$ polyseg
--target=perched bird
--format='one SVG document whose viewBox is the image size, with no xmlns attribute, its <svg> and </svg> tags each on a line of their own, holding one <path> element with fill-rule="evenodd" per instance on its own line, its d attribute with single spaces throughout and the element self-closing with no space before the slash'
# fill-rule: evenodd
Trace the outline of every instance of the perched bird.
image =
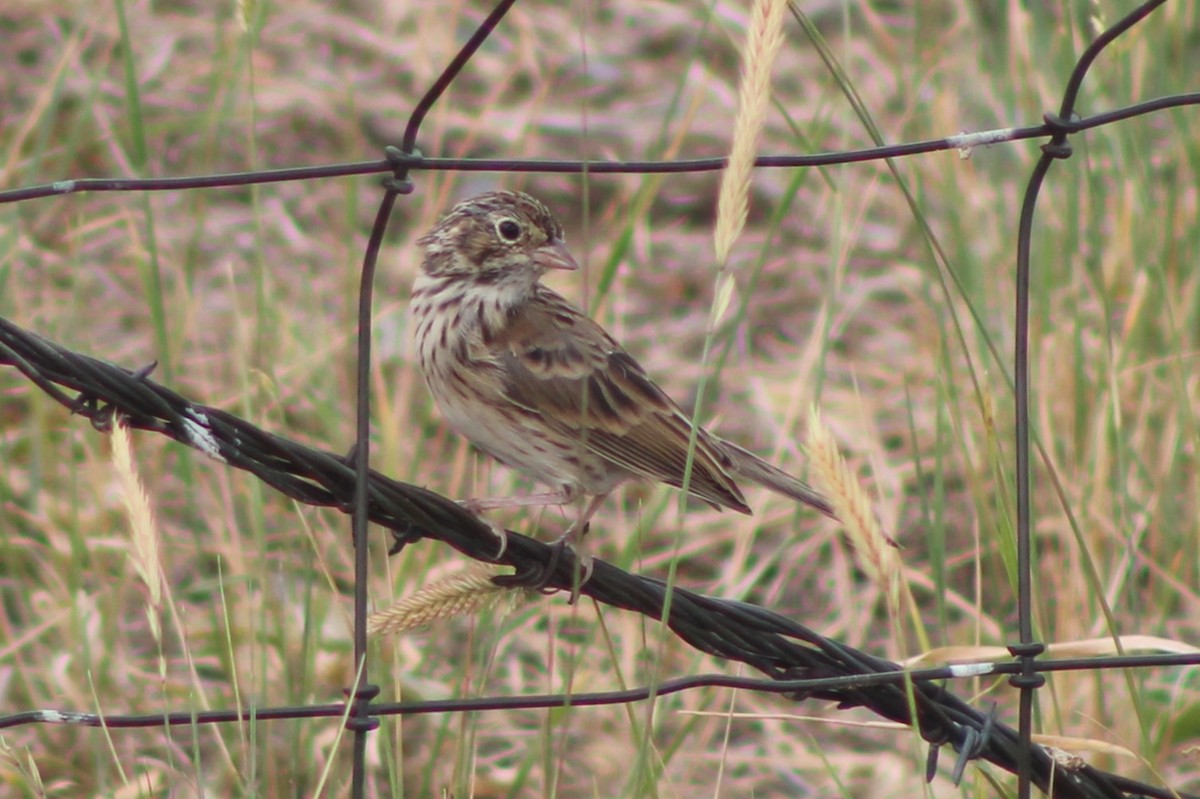
<svg viewBox="0 0 1200 799">
<path fill-rule="evenodd" d="M 564 244 L 562 227 L 541 201 L 520 192 L 490 192 L 459 203 L 417 244 L 423 248 L 423 260 L 411 294 L 419 365 L 439 409 L 455 430 L 495 458 L 554 487 L 554 491 L 526 496 L 470 500 L 463 504 L 476 512 L 491 508 L 572 503 L 590 497 L 563 539 L 577 541 L 597 507 L 614 488 L 628 480 L 660 481 L 679 488 L 684 482 L 693 422 L 650 378 L 641 366 L 601 327 L 571 303 L 539 282 L 547 270 L 576 270 L 578 265 Z M 687 491 L 715 507 L 751 513 L 737 482 L 748 479 L 833 517 L 831 505 L 810 487 L 740 447 L 698 429 Z"/>
</svg>

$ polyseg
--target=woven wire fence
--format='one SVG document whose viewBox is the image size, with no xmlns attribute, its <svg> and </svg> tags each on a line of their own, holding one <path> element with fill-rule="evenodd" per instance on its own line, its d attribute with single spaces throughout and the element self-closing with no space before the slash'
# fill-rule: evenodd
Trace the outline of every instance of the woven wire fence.
<svg viewBox="0 0 1200 799">
<path fill-rule="evenodd" d="M 385 173 L 384 194 L 365 253 L 359 308 L 357 443 L 349 454 L 315 450 L 222 408 L 203 404 L 153 379 L 154 365 L 117 365 L 68 348 L 0 318 L 0 363 L 14 368 L 56 402 L 104 432 L 117 423 L 167 436 L 221 464 L 243 470 L 299 503 L 336 509 L 352 517 L 355 560 L 353 683 L 346 687 L 347 702 L 198 711 L 194 709 L 133 716 L 83 712 L 77 709 L 28 710 L 0 716 L 0 729 L 33 724 L 74 724 L 115 730 L 322 717 L 341 718 L 353 739 L 351 796 L 367 792 L 366 742 L 383 716 L 510 709 L 532 709 L 634 702 L 710 685 L 773 693 L 790 702 L 828 700 L 842 709 L 863 708 L 883 720 L 914 727 L 928 746 L 926 776 L 933 781 L 943 747 L 954 751 L 951 779 L 960 779 L 972 761 L 985 761 L 1018 776 L 1018 796 L 1028 796 L 1033 785 L 1054 796 L 1189 796 L 1169 786 L 1150 784 L 1097 768 L 1032 742 L 1034 697 L 1050 671 L 1169 668 L 1200 663 L 1193 652 L 1065 659 L 1042 656 L 1046 647 L 1035 639 L 1032 614 L 1028 325 L 1030 249 L 1040 188 L 1055 162 L 1072 156 L 1072 135 L 1121 120 L 1200 102 L 1200 95 L 1176 95 L 1089 117 L 1077 116 L 1076 103 L 1081 84 L 1097 56 L 1165 2 L 1146 2 L 1095 37 L 1066 84 L 1061 107 L 1038 124 L 853 152 L 758 157 L 759 168 L 798 168 L 885 159 L 941 150 L 961 150 L 1021 139 L 1048 139 L 1027 187 L 1018 231 L 1014 383 L 1016 416 L 1016 528 L 1019 614 L 1011 659 L 910 670 L 831 639 L 789 618 L 753 604 L 704 596 L 660 580 L 630 573 L 600 560 L 579 593 L 598 603 L 660 620 L 684 643 L 715 658 L 749 666 L 767 679 L 703 674 L 607 693 L 572 693 L 389 703 L 381 700 L 367 648 L 368 521 L 392 530 L 393 553 L 426 539 L 440 541 L 474 560 L 513 567 L 505 585 L 535 584 L 547 591 L 571 591 L 574 587 L 573 563 L 544 542 L 511 530 L 502 553 L 489 526 L 445 496 L 374 472 L 369 465 L 371 314 L 375 264 L 393 208 L 425 172 L 465 171 L 601 174 L 688 173 L 723 169 L 725 158 L 637 162 L 453 158 L 422 154 L 417 148 L 426 119 L 515 5 L 512 0 L 492 8 L 411 113 L 401 141 L 383 159 L 364 163 L 165 179 L 74 179 L 0 192 L 0 202 L 9 203 L 91 191 L 173 191 Z M 956 680 L 1006 674 L 1021 694 L 1017 723 L 1007 725 L 990 703 L 965 701 L 955 691 Z"/>
</svg>

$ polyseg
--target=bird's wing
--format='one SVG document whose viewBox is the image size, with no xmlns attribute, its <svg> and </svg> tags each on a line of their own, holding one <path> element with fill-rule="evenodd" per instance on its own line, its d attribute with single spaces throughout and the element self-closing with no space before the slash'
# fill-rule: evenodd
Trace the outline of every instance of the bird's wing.
<svg viewBox="0 0 1200 799">
<path fill-rule="evenodd" d="M 690 419 L 647 375 L 641 366 L 595 323 L 561 297 L 540 285 L 533 301 L 521 310 L 504 330 L 481 343 L 492 363 L 499 369 L 505 396 L 566 435 L 578 436 L 587 449 L 629 472 L 680 487 L 684 478 L 691 427 Z M 749 513 L 749 508 L 729 472 L 729 456 L 702 428 L 698 433 L 688 491 L 716 505 Z"/>
</svg>

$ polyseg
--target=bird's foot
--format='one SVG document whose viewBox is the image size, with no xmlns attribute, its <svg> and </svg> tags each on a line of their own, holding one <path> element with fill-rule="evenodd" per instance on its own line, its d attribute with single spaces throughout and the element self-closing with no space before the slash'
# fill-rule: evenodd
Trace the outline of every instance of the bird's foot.
<svg viewBox="0 0 1200 799">
<path fill-rule="evenodd" d="M 548 584 L 558 572 L 565 552 L 569 549 L 571 554 L 572 585 L 569 602 L 573 604 L 578 600 L 580 589 L 590 578 L 594 570 L 593 556 L 583 551 L 581 544 L 587 528 L 586 524 L 578 535 L 573 528 L 569 528 L 564 534 L 550 544 L 550 558 L 539 567 L 535 566 L 517 574 L 493 577 L 493 582 L 503 587 L 522 587 L 529 590 L 550 593 L 557 589 L 547 589 Z"/>
</svg>

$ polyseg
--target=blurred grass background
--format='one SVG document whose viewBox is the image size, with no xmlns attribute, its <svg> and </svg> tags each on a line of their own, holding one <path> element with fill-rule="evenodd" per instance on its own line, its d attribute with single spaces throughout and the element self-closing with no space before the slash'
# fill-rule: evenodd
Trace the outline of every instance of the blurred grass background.
<svg viewBox="0 0 1200 799">
<path fill-rule="evenodd" d="M 1011 364 L 1016 217 L 1037 142 L 906 159 L 897 165 L 959 281 L 947 294 L 921 228 L 884 163 L 756 173 L 748 229 L 733 251 L 737 311 L 716 336 L 710 365 L 700 363 L 714 284 L 712 234 L 719 175 L 551 176 L 420 172 L 393 220 L 377 287 L 373 389 L 375 468 L 451 496 L 498 494 L 530 484 L 476 454 L 441 424 L 412 361 L 406 302 L 419 257 L 412 243 L 454 200 L 495 187 L 533 191 L 559 214 L 584 270 L 554 285 L 587 306 L 685 407 L 706 375 L 702 414 L 710 427 L 798 472 L 807 409 L 815 404 L 897 539 L 924 628 L 899 635 L 835 529 L 762 490 L 748 493 L 755 517 L 713 513 L 661 487 L 626 487 L 608 502 L 592 526 L 594 554 L 663 578 L 677 556 L 681 586 L 765 605 L 846 643 L 893 659 L 913 654 L 923 636 L 936 646 L 1013 643 Z M 43 708 L 125 713 L 338 701 L 351 680 L 350 601 L 353 556 L 345 518 L 282 500 L 244 476 L 149 435 L 133 438 L 177 615 L 153 598 L 134 566 L 134 540 L 109 442 L 8 369 L 0 375 L 0 701 L 6 712 Z M 1197 164 L 1192 112 L 1180 109 L 1080 135 L 1043 190 L 1033 241 L 1033 420 L 1051 461 L 1034 465 L 1036 633 L 1049 642 L 1134 633 L 1196 643 L 1200 578 L 1197 404 Z M 399 140 L 408 111 L 488 10 L 482 3 L 17 1 L 0 8 L 0 188 L 82 177 L 171 176 L 364 160 Z M 0 314 L 55 341 L 132 368 L 158 359 L 157 380 L 314 446 L 343 451 L 352 443 L 356 275 L 380 190 L 374 178 L 177 193 L 83 195 L 0 206 Z M 924 785 L 924 751 L 909 733 L 847 725 L 868 715 L 714 688 L 660 699 L 652 719 L 641 706 L 386 719 L 370 743 L 371 796 L 842 796 L 998 794 L 975 767 L 960 792 L 943 777 Z M 621 159 L 726 155 L 749 8 L 745 3 L 519 3 L 428 118 L 418 143 L 425 155 Z M 803 5 L 889 143 L 1034 122 L 1056 106 L 1078 52 L 1127 5 L 1095 2 L 1024 5 L 937 0 L 919 4 Z M 351 762 L 334 720 L 130 732 L 28 726 L 3 733 L 0 781 L 13 796 L 346 795 Z M 375 644 L 370 674 L 388 700 L 598 690 L 728 667 L 666 639 L 643 619 L 554 597 Z M 1200 707 L 1194 670 L 1056 674 L 1038 695 L 1038 730 L 1121 743 L 1140 756 L 1091 756 L 1100 767 L 1196 791 Z M 867 147 L 872 141 L 810 39 L 789 19 L 761 152 L 796 153 Z M 1195 3 L 1169 3 L 1102 56 L 1083 88 L 1083 114 L 1185 90 L 1199 49 Z M 389 562 L 375 533 L 370 593 L 380 607 L 464 565 L 447 548 L 424 542 Z M 1015 695 L 1003 682 L 952 686 L 1012 716 Z M 522 531 L 555 536 L 565 521 L 555 510 L 499 519 Z"/>
</svg>

